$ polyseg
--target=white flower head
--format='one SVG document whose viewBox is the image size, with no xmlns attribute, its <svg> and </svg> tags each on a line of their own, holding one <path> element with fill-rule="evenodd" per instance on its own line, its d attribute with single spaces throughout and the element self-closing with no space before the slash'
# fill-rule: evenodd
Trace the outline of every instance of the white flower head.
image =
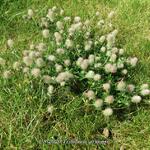
<svg viewBox="0 0 150 150">
<path fill-rule="evenodd" d="M 71 64 L 71 63 L 70 59 L 66 59 L 65 61 L 64 59 L 64 63 L 66 66 L 70 66 Z"/>
<path fill-rule="evenodd" d="M 84 59 L 81 57 L 79 57 L 76 62 L 77 66 L 81 66 L 82 63 Z"/>
<path fill-rule="evenodd" d="M 32 9 L 28 9 L 28 12 L 27 13 L 29 18 L 32 18 L 34 15 L 34 13 Z"/>
<path fill-rule="evenodd" d="M 94 63 L 94 68 L 99 68 L 103 65 L 100 63 L 96 63 L 95 65 Z"/>
<path fill-rule="evenodd" d="M 62 41 L 62 37 L 60 33 L 59 32 L 55 32 L 54 34 L 56 41 L 57 45 L 58 44 Z"/>
<path fill-rule="evenodd" d="M 55 51 L 59 54 L 64 54 L 64 52 L 65 52 L 63 48 L 59 48 Z"/>
<path fill-rule="evenodd" d="M 93 42 L 91 41 L 86 41 L 85 44 L 85 49 L 84 47 L 85 51 L 89 51 L 91 49 L 92 45 Z"/>
<path fill-rule="evenodd" d="M 55 7 L 54 5 L 52 8 L 52 12 L 53 10 L 55 12 L 57 9 L 56 5 Z"/>
<path fill-rule="evenodd" d="M 36 47 L 35 46 L 32 42 L 29 47 L 30 47 L 30 50 L 32 50 Z"/>
<path fill-rule="evenodd" d="M 102 99 L 98 99 L 94 102 L 94 106 L 97 108 L 100 108 L 103 104 L 103 100 Z"/>
<path fill-rule="evenodd" d="M 43 37 L 45 38 L 49 38 L 49 36 L 50 34 L 48 29 L 44 29 L 42 32 Z"/>
<path fill-rule="evenodd" d="M 149 85 L 145 83 L 146 84 L 142 84 L 140 88 L 142 90 L 150 88 L 149 87 Z"/>
<path fill-rule="evenodd" d="M 106 97 L 105 100 L 106 103 L 111 104 L 114 102 L 114 97 L 111 95 L 110 95 Z"/>
<path fill-rule="evenodd" d="M 128 84 L 130 85 L 127 85 L 127 88 L 128 92 L 133 92 L 135 88 L 136 87 L 132 84 Z"/>
<path fill-rule="evenodd" d="M 8 39 L 7 44 L 9 48 L 12 48 L 14 44 L 14 41 L 12 39 Z"/>
<path fill-rule="evenodd" d="M 73 41 L 69 39 L 67 39 L 65 43 L 65 44 L 68 49 L 73 47 Z"/>
<path fill-rule="evenodd" d="M 74 22 L 77 23 L 81 21 L 81 18 L 78 16 L 77 16 L 74 18 Z"/>
<path fill-rule="evenodd" d="M 110 83 L 104 83 L 103 86 L 103 88 L 107 93 L 110 89 Z"/>
<path fill-rule="evenodd" d="M 94 80 L 97 81 L 99 81 L 101 79 L 101 75 L 99 74 L 95 74 L 94 76 Z"/>
<path fill-rule="evenodd" d="M 88 59 L 84 59 L 80 66 L 82 68 L 80 69 L 86 70 L 88 68 L 89 64 L 89 63 Z"/>
<path fill-rule="evenodd" d="M 55 16 L 55 15 L 52 9 L 49 9 L 48 12 L 47 17 L 51 20 L 49 21 L 54 22 Z"/>
<path fill-rule="evenodd" d="M 100 51 L 103 52 L 107 51 L 106 50 L 106 47 L 101 47 Z"/>
<path fill-rule="evenodd" d="M 101 36 L 99 40 L 102 44 L 105 40 L 107 38 L 105 36 Z"/>
<path fill-rule="evenodd" d="M 64 13 L 64 10 L 62 8 L 60 11 L 60 12 L 61 17 Z"/>
<path fill-rule="evenodd" d="M 23 57 L 23 61 L 26 65 L 27 66 L 31 66 L 33 62 L 33 59 L 28 56 L 24 56 L 26 57 Z"/>
<path fill-rule="evenodd" d="M 31 75 L 35 77 L 36 78 L 40 76 L 41 72 L 39 68 L 33 68 L 31 71 Z"/>
<path fill-rule="evenodd" d="M 144 89 L 141 91 L 141 95 L 144 96 L 150 95 L 150 90 L 148 89 Z"/>
<path fill-rule="evenodd" d="M 47 59 L 50 61 L 52 61 L 52 62 L 56 60 L 56 57 L 53 55 L 49 55 Z"/>
<path fill-rule="evenodd" d="M 55 63 L 56 72 L 61 72 L 63 68 L 62 65 L 56 64 Z"/>
<path fill-rule="evenodd" d="M 124 49 L 119 49 L 119 55 L 123 55 L 124 53 Z"/>
<path fill-rule="evenodd" d="M 120 62 L 118 63 L 117 64 L 117 68 L 119 69 L 124 68 L 124 64 Z"/>
<path fill-rule="evenodd" d="M 134 58 L 130 58 L 130 62 L 129 62 L 132 67 L 135 67 L 138 61 L 138 58 L 136 57 L 132 57 Z"/>
<path fill-rule="evenodd" d="M 111 19 L 114 17 L 115 13 L 115 11 L 111 11 L 108 15 L 108 18 Z"/>
<path fill-rule="evenodd" d="M 140 103 L 142 99 L 140 96 L 136 95 L 132 97 L 131 101 L 134 103 Z"/>
<path fill-rule="evenodd" d="M 93 73 L 95 72 L 91 70 L 89 71 L 88 72 L 85 76 L 86 78 L 90 79 L 94 78 L 95 73 Z"/>
<path fill-rule="evenodd" d="M 47 108 L 48 113 L 51 113 L 52 114 L 54 110 L 54 107 L 51 105 L 50 104 Z"/>
<path fill-rule="evenodd" d="M 89 90 L 85 93 L 84 94 L 89 100 L 94 99 L 95 99 L 95 94 L 93 90 Z"/>
<path fill-rule="evenodd" d="M 117 68 L 115 64 L 111 64 L 109 63 L 105 65 L 104 68 L 106 73 L 110 73 L 108 72 L 112 73 L 116 73 L 117 72 Z"/>
<path fill-rule="evenodd" d="M 95 57 L 92 53 L 90 56 L 89 54 L 88 60 L 90 65 L 94 63 Z"/>
<path fill-rule="evenodd" d="M 23 73 L 28 74 L 29 72 L 29 68 L 28 67 L 24 67 L 23 69 Z"/>
<path fill-rule="evenodd" d="M 46 49 L 46 44 L 42 43 L 39 43 L 36 48 L 40 51 L 45 51 Z"/>
<path fill-rule="evenodd" d="M 120 91 L 125 91 L 126 87 L 126 83 L 123 81 L 119 81 L 121 82 L 118 82 L 117 86 L 117 90 Z"/>
<path fill-rule="evenodd" d="M 63 30 L 64 28 L 63 23 L 61 21 L 57 21 L 56 24 L 56 25 L 59 30 Z"/>
<path fill-rule="evenodd" d="M 11 76 L 11 71 L 9 70 L 7 70 L 3 72 L 3 78 L 6 79 L 10 78 Z"/>
<path fill-rule="evenodd" d="M 115 54 L 111 54 L 110 59 L 111 62 L 115 62 L 117 58 L 117 55 Z"/>
<path fill-rule="evenodd" d="M 103 110 L 103 115 L 106 117 L 108 117 L 112 115 L 113 113 L 113 112 L 112 108 L 107 108 Z"/>
<path fill-rule="evenodd" d="M 44 75 L 43 78 L 44 83 L 48 83 L 46 84 L 51 83 L 49 82 L 53 79 L 48 75 Z"/>
<path fill-rule="evenodd" d="M 14 62 L 13 65 L 13 69 L 15 70 L 19 70 L 20 69 L 20 65 L 22 65 L 18 62 Z"/>
<path fill-rule="evenodd" d="M 56 80 L 59 84 L 60 83 L 70 80 L 69 79 L 73 78 L 73 74 L 67 71 L 59 73 L 57 77 L 56 76 Z"/>
<path fill-rule="evenodd" d="M 67 16 L 65 18 L 64 16 L 64 21 L 67 21 L 65 22 L 70 21 L 71 21 L 71 17 Z"/>
<path fill-rule="evenodd" d="M 6 60 L 0 57 L 0 66 L 4 66 L 6 64 Z"/>
<path fill-rule="evenodd" d="M 44 60 L 42 58 L 38 58 L 38 60 L 37 58 L 35 62 L 37 66 L 38 67 L 43 67 L 45 64 Z"/>
<path fill-rule="evenodd" d="M 54 89 L 55 88 L 51 85 L 49 85 L 48 88 L 48 94 L 52 95 L 51 94 L 53 93 Z"/>
<path fill-rule="evenodd" d="M 65 83 L 64 81 L 60 83 L 60 86 L 65 86 L 66 82 Z"/>
<path fill-rule="evenodd" d="M 111 51 L 113 55 L 114 54 L 117 54 L 118 52 L 118 48 L 117 47 L 113 47 Z"/>
<path fill-rule="evenodd" d="M 100 14 L 101 13 L 97 11 L 96 14 L 96 16 L 99 16 Z"/>
<path fill-rule="evenodd" d="M 122 72 L 123 75 L 126 75 L 128 73 L 127 69 L 123 69 Z"/>
</svg>

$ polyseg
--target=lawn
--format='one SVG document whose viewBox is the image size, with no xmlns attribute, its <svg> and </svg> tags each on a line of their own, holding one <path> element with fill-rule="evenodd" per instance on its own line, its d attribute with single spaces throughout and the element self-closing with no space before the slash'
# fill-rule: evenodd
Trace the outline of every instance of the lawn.
<svg viewBox="0 0 150 150">
<path fill-rule="evenodd" d="M 137 109 L 132 112 L 120 111 L 118 115 L 111 118 L 109 123 L 101 117 L 100 112 L 91 110 L 83 106 L 83 100 L 78 96 L 65 89 L 60 90 L 53 100 L 55 110 L 53 115 L 49 115 L 47 112 L 47 106 L 49 103 L 49 99 L 45 96 L 46 94 L 42 87 L 35 84 L 31 87 L 30 81 L 20 73 L 18 73 L 7 81 L 3 80 L 0 75 L 0 149 L 72 149 L 119 149 L 122 145 L 127 149 L 136 150 L 141 149 L 146 150 L 150 149 L 150 116 L 149 105 L 140 105 Z M 85 19 L 93 15 L 97 10 L 104 16 L 112 10 L 116 10 L 116 15 L 113 21 L 113 23 L 119 31 L 117 38 L 117 42 L 125 51 L 126 55 L 130 55 L 138 57 L 140 61 L 138 66 L 134 69 L 130 75 L 132 80 L 136 83 L 150 83 L 150 0 L 56 0 L 0 0 L 0 55 L 11 62 L 18 59 L 22 54 L 22 50 L 26 48 L 28 43 L 32 40 L 37 42 L 40 41 L 39 31 L 39 27 L 35 21 L 28 22 L 24 22 L 22 16 L 27 13 L 27 9 L 31 8 L 35 10 L 37 16 L 45 14 L 50 7 L 55 6 L 63 8 L 67 15 L 76 16 L 81 16 L 81 18 Z M 59 138 L 66 140 L 75 139 L 86 141 L 96 139 L 107 142 L 106 144 L 102 143 L 98 145 L 93 144 L 89 145 L 79 144 L 71 144 L 66 145 L 60 144 L 54 144 L 42 143 L 47 141 L 52 138 L 56 140 Z M 15 48 L 11 51 L 7 49 L 6 42 L 8 38 L 13 38 L 15 42 Z M 102 135 L 102 131 L 106 126 L 111 132 L 112 136 L 106 138 Z M 149 97 L 146 101 L 150 101 Z"/>
</svg>

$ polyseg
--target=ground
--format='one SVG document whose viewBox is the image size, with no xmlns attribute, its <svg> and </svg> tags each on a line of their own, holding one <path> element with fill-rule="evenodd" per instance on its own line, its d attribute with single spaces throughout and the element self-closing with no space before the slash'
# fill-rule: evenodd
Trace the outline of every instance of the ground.
<svg viewBox="0 0 150 150">
<path fill-rule="evenodd" d="M 142 105 L 138 107 L 138 109 L 132 113 L 128 113 L 120 112 L 119 117 L 112 117 L 108 127 L 111 131 L 112 137 L 106 139 L 101 135 L 103 127 L 106 127 L 105 120 L 102 120 L 99 112 L 92 112 L 82 107 L 82 101 L 79 97 L 67 92 L 67 90 L 61 95 L 62 91 L 60 91 L 60 95 L 57 95 L 58 102 L 55 102 L 54 105 L 57 109 L 54 111 L 54 115 L 49 116 L 46 112 L 48 101 L 44 95 L 44 91 L 40 87 L 36 88 L 30 86 L 29 81 L 24 79 L 24 77 L 19 74 L 15 77 L 14 77 L 8 82 L 0 78 L 0 111 L 1 115 L 0 120 L 0 147 L 3 149 L 60 149 L 119 149 L 123 144 L 128 149 L 142 149 L 146 150 L 150 149 L 150 127 L 149 123 L 150 119 L 149 115 L 150 113 L 149 106 Z M 100 11 L 104 15 L 111 10 L 115 10 L 117 14 L 113 21 L 115 25 L 119 30 L 118 41 L 119 45 L 126 50 L 126 55 L 138 56 L 140 62 L 138 66 L 131 74 L 131 79 L 139 84 L 145 82 L 150 82 L 150 27 L 150 0 L 63 0 L 41 0 L 0 0 L 0 55 L 12 61 L 21 55 L 21 51 L 31 39 L 37 41 L 40 39 L 33 37 L 37 34 L 38 28 L 37 23 L 24 23 L 22 16 L 26 13 L 29 8 L 35 9 L 37 14 L 41 14 L 46 13 L 47 9 L 55 5 L 64 8 L 67 14 L 73 16 L 78 15 L 85 19 L 86 18 L 93 15 L 96 11 Z M 87 140 L 95 138 L 103 141 L 106 140 L 108 144 L 92 145 L 49 145 L 41 141 L 44 140 L 48 140 L 52 135 L 55 140 L 58 136 L 64 139 L 70 139 Z M 14 38 L 16 47 L 13 51 L 9 51 L 6 46 L 6 41 L 9 37 Z M 82 113 L 87 110 L 86 114 Z"/>
</svg>

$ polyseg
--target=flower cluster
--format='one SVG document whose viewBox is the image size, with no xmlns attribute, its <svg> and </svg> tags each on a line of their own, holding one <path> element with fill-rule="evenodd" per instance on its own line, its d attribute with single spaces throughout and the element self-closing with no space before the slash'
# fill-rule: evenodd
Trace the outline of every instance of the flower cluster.
<svg viewBox="0 0 150 150">
<path fill-rule="evenodd" d="M 31 43 L 27 49 L 29 50 L 23 50 L 22 59 L 14 63 L 11 70 L 4 70 L 2 74 L 3 78 L 8 79 L 16 71 L 21 71 L 28 77 L 32 76 L 30 79 L 41 80 L 47 88 L 48 96 L 52 96 L 57 86 L 71 86 L 73 82 L 79 81 L 85 83 L 86 81 L 86 90 L 79 95 L 84 99 L 87 99 L 89 104 L 92 103 L 95 108 L 102 111 L 103 115 L 108 117 L 113 114 L 113 108 L 127 106 L 131 103 L 140 103 L 144 97 L 150 95 L 148 84 L 144 84 L 139 87 L 128 81 L 128 75 L 130 70 L 138 64 L 138 57 L 126 57 L 124 54 L 124 49 L 115 46 L 115 41 L 118 33 L 118 29 L 115 29 L 112 25 L 112 18 L 116 15 L 114 11 L 110 12 L 105 20 L 102 17 L 98 11 L 93 18 L 83 21 L 79 16 L 73 17 L 65 16 L 65 11 L 54 6 L 53 8 L 49 9 L 45 17 L 41 17 L 40 21 L 41 31 L 38 32 L 41 34 L 42 42 L 36 43 Z M 29 9 L 27 13 L 28 18 L 31 22 L 35 14 L 33 10 Z M 9 39 L 6 43 L 11 50 L 15 44 L 13 40 Z M 0 57 L 0 65 L 3 69 L 6 64 L 6 60 Z M 49 106 L 48 111 L 52 113 L 53 107 Z M 93 28 L 95 21 L 97 21 Z"/>
</svg>

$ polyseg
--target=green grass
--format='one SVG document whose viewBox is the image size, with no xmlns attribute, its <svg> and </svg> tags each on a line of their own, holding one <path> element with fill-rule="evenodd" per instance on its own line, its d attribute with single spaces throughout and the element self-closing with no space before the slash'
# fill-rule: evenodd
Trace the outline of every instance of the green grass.
<svg viewBox="0 0 150 150">
<path fill-rule="evenodd" d="M 28 80 L 19 73 L 7 82 L 0 78 L 0 145 L 1 149 L 71 149 L 118 149 L 122 145 L 131 150 L 142 149 L 146 150 L 150 149 L 150 124 L 149 126 L 150 119 L 149 115 L 150 111 L 148 106 L 141 106 L 133 113 L 126 114 L 124 119 L 120 121 L 117 117 L 113 116 L 108 124 L 102 118 L 100 112 L 91 110 L 91 108 L 85 108 L 81 98 L 67 91 L 67 89 L 63 89 L 54 99 L 54 113 L 51 117 L 47 113 L 47 106 L 50 102 L 46 97 L 43 89 L 36 85 L 32 87 Z M 39 29 L 35 22 L 28 23 L 24 23 L 22 17 L 26 12 L 28 8 L 38 9 L 37 14 L 44 14 L 48 8 L 55 5 L 64 8 L 67 15 L 78 15 L 85 19 L 93 15 L 96 11 L 100 11 L 104 16 L 111 10 L 116 10 L 117 14 L 113 22 L 114 24 L 119 30 L 118 40 L 119 46 L 125 49 L 127 55 L 137 56 L 140 60 L 140 63 L 131 75 L 131 79 L 139 84 L 145 82 L 150 82 L 150 32 L 149 28 L 150 22 L 150 0 L 64 0 L 42 0 L 0 0 L 0 55 L 12 62 L 21 56 L 21 51 L 28 46 L 27 43 L 30 43 L 30 40 L 36 41 L 40 41 L 40 40 L 37 34 Z M 53 136 L 55 138 L 60 137 L 64 139 L 70 139 L 87 140 L 91 139 L 108 140 L 108 144 L 104 145 L 104 144 L 99 145 L 99 148 L 95 145 L 52 145 L 44 144 L 40 141 L 49 139 Z M 111 129 L 113 137 L 114 138 L 106 139 L 101 135 L 102 129 L 107 126 Z M 15 48 L 12 52 L 6 48 L 6 40 L 10 37 L 15 39 Z M 124 114 L 120 113 L 120 117 Z"/>
</svg>

